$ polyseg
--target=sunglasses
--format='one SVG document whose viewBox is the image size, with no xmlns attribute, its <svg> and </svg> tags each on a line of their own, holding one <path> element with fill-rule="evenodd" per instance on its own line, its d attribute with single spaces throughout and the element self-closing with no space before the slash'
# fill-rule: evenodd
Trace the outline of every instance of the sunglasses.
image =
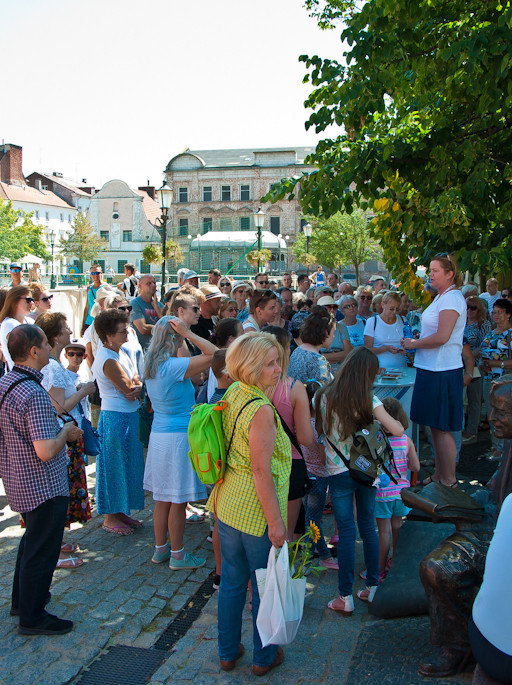
<svg viewBox="0 0 512 685">
<path fill-rule="evenodd" d="M 363 300 L 371 300 L 373 299 L 372 296 L 368 295 L 360 295 L 359 298 Z"/>
<path fill-rule="evenodd" d="M 259 285 L 267 285 L 269 284 L 269 280 L 264 280 L 266 281 L 259 280 L 261 281 L 257 281 L 255 282 Z"/>
<path fill-rule="evenodd" d="M 200 312 L 200 307 L 198 306 L 188 306 L 187 309 L 190 309 L 194 311 L 194 313 L 196 313 Z"/>
<path fill-rule="evenodd" d="M 338 306 L 334 304 L 335 305 L 330 304 L 328 305 L 326 305 L 326 307 L 327 309 L 336 310 L 338 309 Z"/>
<path fill-rule="evenodd" d="M 34 298 L 30 297 L 26 296 L 28 297 L 24 297 L 25 301 L 30 304 L 34 302 Z"/>
<path fill-rule="evenodd" d="M 118 307 L 118 310 L 130 312 L 132 311 L 132 306 L 128 306 L 130 305 L 126 306 L 122 306 Z"/>
<path fill-rule="evenodd" d="M 101 275 L 103 273 L 100 271 L 93 271 L 95 272 L 90 272 L 91 274 L 91 276 Z"/>
<path fill-rule="evenodd" d="M 53 295 L 48 295 L 50 296 L 41 297 L 40 300 L 44 302 L 47 302 L 52 300 L 53 299 Z"/>
<path fill-rule="evenodd" d="M 231 285 L 230 283 L 226 282 L 222 283 L 220 283 L 220 287 L 227 287 Z"/>
<path fill-rule="evenodd" d="M 77 357 L 83 357 L 85 353 L 82 351 L 67 351 L 66 354 L 67 356 L 72 358 L 76 356 Z"/>
<path fill-rule="evenodd" d="M 19 268 L 12 268 L 10 269 L 11 273 L 20 273 L 22 270 Z"/>
<path fill-rule="evenodd" d="M 342 307 L 342 309 L 355 308 L 357 308 L 357 305 L 354 303 L 350 303 L 352 304 L 347 304 Z"/>
</svg>

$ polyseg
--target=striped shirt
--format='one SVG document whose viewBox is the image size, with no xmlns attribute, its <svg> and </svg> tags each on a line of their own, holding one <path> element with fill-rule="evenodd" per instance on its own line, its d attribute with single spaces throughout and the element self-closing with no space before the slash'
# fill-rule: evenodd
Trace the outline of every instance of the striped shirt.
<svg viewBox="0 0 512 685">
<path fill-rule="evenodd" d="M 249 426 L 257 411 L 264 405 L 272 405 L 267 397 L 258 387 L 236 382 L 230 386 L 224 396 L 228 406 L 222 413 L 224 438 L 227 449 L 236 420 L 236 428 L 230 451 L 227 457 L 227 467 L 223 482 L 217 485 L 207 506 L 214 505 L 216 515 L 224 523 L 245 533 L 260 537 L 265 533 L 267 522 L 256 492 L 253 476 L 249 443 Z M 291 444 L 274 409 L 277 434 L 270 466 L 282 517 L 286 526 L 287 516 L 287 502 L 291 464 Z M 251 398 L 258 398 L 243 410 L 241 415 L 236 419 L 241 409 Z M 216 502 L 211 502 L 214 497 Z"/>
<path fill-rule="evenodd" d="M 45 501 L 57 496 L 69 496 L 69 488 L 67 470 L 67 452 L 65 447 L 53 458 L 45 462 L 38 457 L 33 446 L 34 441 L 54 439 L 61 429 L 47 392 L 35 381 L 29 380 L 19 384 L 8 394 L 0 411 L 0 473 L 11 510 L 23 513 L 32 511 Z M 14 369 L 0 380 L 0 400 L 14 381 L 24 376 Z M 43 374 L 32 368 L 17 364 L 16 366 L 29 372 L 40 382 Z"/>
<path fill-rule="evenodd" d="M 398 482 L 398 486 L 391 480 L 389 485 L 383 488 L 377 488 L 376 501 L 389 501 L 401 499 L 400 493 L 402 488 L 411 487 L 407 478 L 408 462 L 407 456 L 408 452 L 408 446 L 407 437 L 405 434 L 400 437 L 389 436 L 389 441 L 392 448 L 395 462 L 398 471 L 392 467 L 391 472 Z"/>
</svg>

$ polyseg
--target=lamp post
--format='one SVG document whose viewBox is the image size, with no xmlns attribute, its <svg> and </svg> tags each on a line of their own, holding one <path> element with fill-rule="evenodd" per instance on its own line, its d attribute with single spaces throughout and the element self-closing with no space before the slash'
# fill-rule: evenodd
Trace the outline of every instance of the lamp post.
<svg viewBox="0 0 512 685">
<path fill-rule="evenodd" d="M 166 259 L 166 249 L 167 229 L 168 213 L 172 203 L 173 197 L 173 191 L 167 184 L 165 180 L 161 187 L 157 191 L 160 202 L 161 214 L 160 220 L 161 229 L 162 251 L 162 273 L 161 277 L 162 281 L 161 286 L 161 296 L 164 297 L 165 291 Z"/>
<path fill-rule="evenodd" d="M 265 217 L 265 213 L 260 207 L 257 212 L 253 214 L 254 219 L 254 223 L 257 230 L 258 252 L 260 252 L 262 248 L 262 229 L 264 225 Z M 262 272 L 261 271 L 261 261 L 258 257 L 258 273 Z"/>
<path fill-rule="evenodd" d="M 285 235 L 286 247 L 286 269 L 288 272 L 289 268 L 289 242 L 290 237 L 289 235 Z"/>
<path fill-rule="evenodd" d="M 201 234 L 199 231 L 197 235 L 198 245 L 198 266 L 197 273 L 199 274 L 199 278 L 201 275 L 201 243 L 200 245 Z"/>
<path fill-rule="evenodd" d="M 303 231 L 306 237 L 306 255 L 309 256 L 309 243 L 312 233 L 313 228 L 310 223 L 308 223 L 303 226 Z M 308 276 L 309 274 L 309 265 L 307 265 L 306 264 Z"/>
<path fill-rule="evenodd" d="M 190 271 L 191 265 L 191 246 L 192 236 L 190 233 L 187 237 L 189 242 L 188 243 L 188 268 Z"/>
<path fill-rule="evenodd" d="M 51 251 L 52 255 L 51 270 L 51 274 L 50 289 L 55 289 L 56 285 L 56 282 L 54 270 L 54 256 L 55 238 L 55 234 L 53 230 L 49 235 Z"/>
</svg>

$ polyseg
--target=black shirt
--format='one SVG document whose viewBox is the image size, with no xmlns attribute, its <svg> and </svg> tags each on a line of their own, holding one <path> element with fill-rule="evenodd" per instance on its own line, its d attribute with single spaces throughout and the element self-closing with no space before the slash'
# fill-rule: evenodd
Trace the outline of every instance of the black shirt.
<svg viewBox="0 0 512 685">
<path fill-rule="evenodd" d="M 215 326 L 213 320 L 210 318 L 206 318 L 200 315 L 199 322 L 195 325 L 191 326 L 191 331 L 200 337 L 206 340 L 209 340 L 214 331 Z"/>
</svg>

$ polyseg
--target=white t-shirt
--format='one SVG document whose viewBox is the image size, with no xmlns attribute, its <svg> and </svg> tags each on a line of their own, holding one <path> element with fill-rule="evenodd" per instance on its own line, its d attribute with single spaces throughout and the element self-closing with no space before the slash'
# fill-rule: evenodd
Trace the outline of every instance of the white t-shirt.
<svg viewBox="0 0 512 685">
<path fill-rule="evenodd" d="M 488 292 L 482 293 L 479 297 L 485 301 L 487 303 L 489 315 L 491 314 L 494 306 L 494 304 L 499 298 L 500 300 L 501 294 L 499 290 L 494 296 L 491 296 Z"/>
<path fill-rule="evenodd" d="M 365 325 L 364 335 L 368 336 L 373 338 L 373 347 L 377 348 L 392 345 L 401 349 L 400 341 L 403 337 L 403 319 L 397 314 L 395 323 L 389 324 L 383 321 L 379 315 L 368 319 Z M 387 369 L 396 368 L 407 367 L 407 359 L 405 354 L 401 353 L 394 354 L 387 351 L 378 355 L 379 366 Z"/>
<path fill-rule="evenodd" d="M 463 367 L 462 358 L 462 352 L 463 336 L 466 323 L 466 302 L 464 297 L 458 289 L 448 289 L 434 299 L 430 306 L 426 308 L 421 317 L 421 329 L 420 340 L 436 333 L 439 325 L 439 315 L 441 311 L 449 310 L 456 311 L 459 315 L 449 339 L 446 343 L 436 348 L 424 349 L 418 349 L 415 354 L 414 366 L 421 369 L 432 371 L 446 371 Z"/>
<path fill-rule="evenodd" d="M 511 543 L 512 533 L 512 494 L 508 494 L 504 501 L 497 522 L 493 537 L 487 553 L 483 581 L 473 606 L 472 613 L 473 619 L 481 634 L 495 647 L 506 654 L 512 657 L 512 594 L 507 591 L 512 565 L 512 547 Z"/>
<path fill-rule="evenodd" d="M 103 368 L 106 361 L 111 359 L 119 363 L 130 379 L 133 379 L 137 372 L 136 368 L 129 355 L 121 349 L 119 354 L 112 350 L 103 346 L 97 348 L 97 353 L 92 367 L 93 377 L 97 381 L 102 402 L 101 408 L 106 411 L 129 412 L 133 412 L 137 411 L 139 404 L 138 400 L 128 400 L 104 373 Z"/>
<path fill-rule="evenodd" d="M 42 370 L 43 377 L 41 385 L 49 392 L 52 387 L 64 389 L 65 399 L 76 393 L 76 386 L 69 372 L 58 362 L 54 359 L 50 357 L 49 362 Z M 71 408 L 68 412 L 75 420 L 80 427 L 81 425 L 81 416 L 77 406 Z M 60 415 L 64 409 L 57 405 L 57 410 Z"/>
<path fill-rule="evenodd" d="M 8 351 L 7 340 L 9 333 L 17 326 L 21 325 L 19 321 L 14 318 L 8 317 L 0 324 L 0 348 L 8 367 L 9 371 L 13 368 L 14 364 Z M 24 323 L 28 323 L 32 324 L 35 322 L 31 319 L 25 316 Z"/>
<path fill-rule="evenodd" d="M 138 280 L 135 276 L 131 276 L 124 279 L 122 285 L 122 289 L 125 295 L 126 300 L 129 304 L 133 298 L 138 297 Z"/>
<path fill-rule="evenodd" d="M 341 458 L 332 448 L 324 435 L 322 441 L 325 449 L 326 459 L 326 472 L 331 476 L 344 472 L 348 470 L 345 464 Z M 350 448 L 352 445 L 352 435 L 343 440 L 339 435 L 339 431 L 335 425 L 336 417 L 333 417 L 333 422 L 331 432 L 328 436 L 329 439 L 344 456 L 348 460 L 350 460 Z M 383 404 L 376 396 L 372 396 L 372 410 Z M 321 407 L 322 415 L 325 415 L 326 399 L 324 394 L 321 399 Z"/>
</svg>

